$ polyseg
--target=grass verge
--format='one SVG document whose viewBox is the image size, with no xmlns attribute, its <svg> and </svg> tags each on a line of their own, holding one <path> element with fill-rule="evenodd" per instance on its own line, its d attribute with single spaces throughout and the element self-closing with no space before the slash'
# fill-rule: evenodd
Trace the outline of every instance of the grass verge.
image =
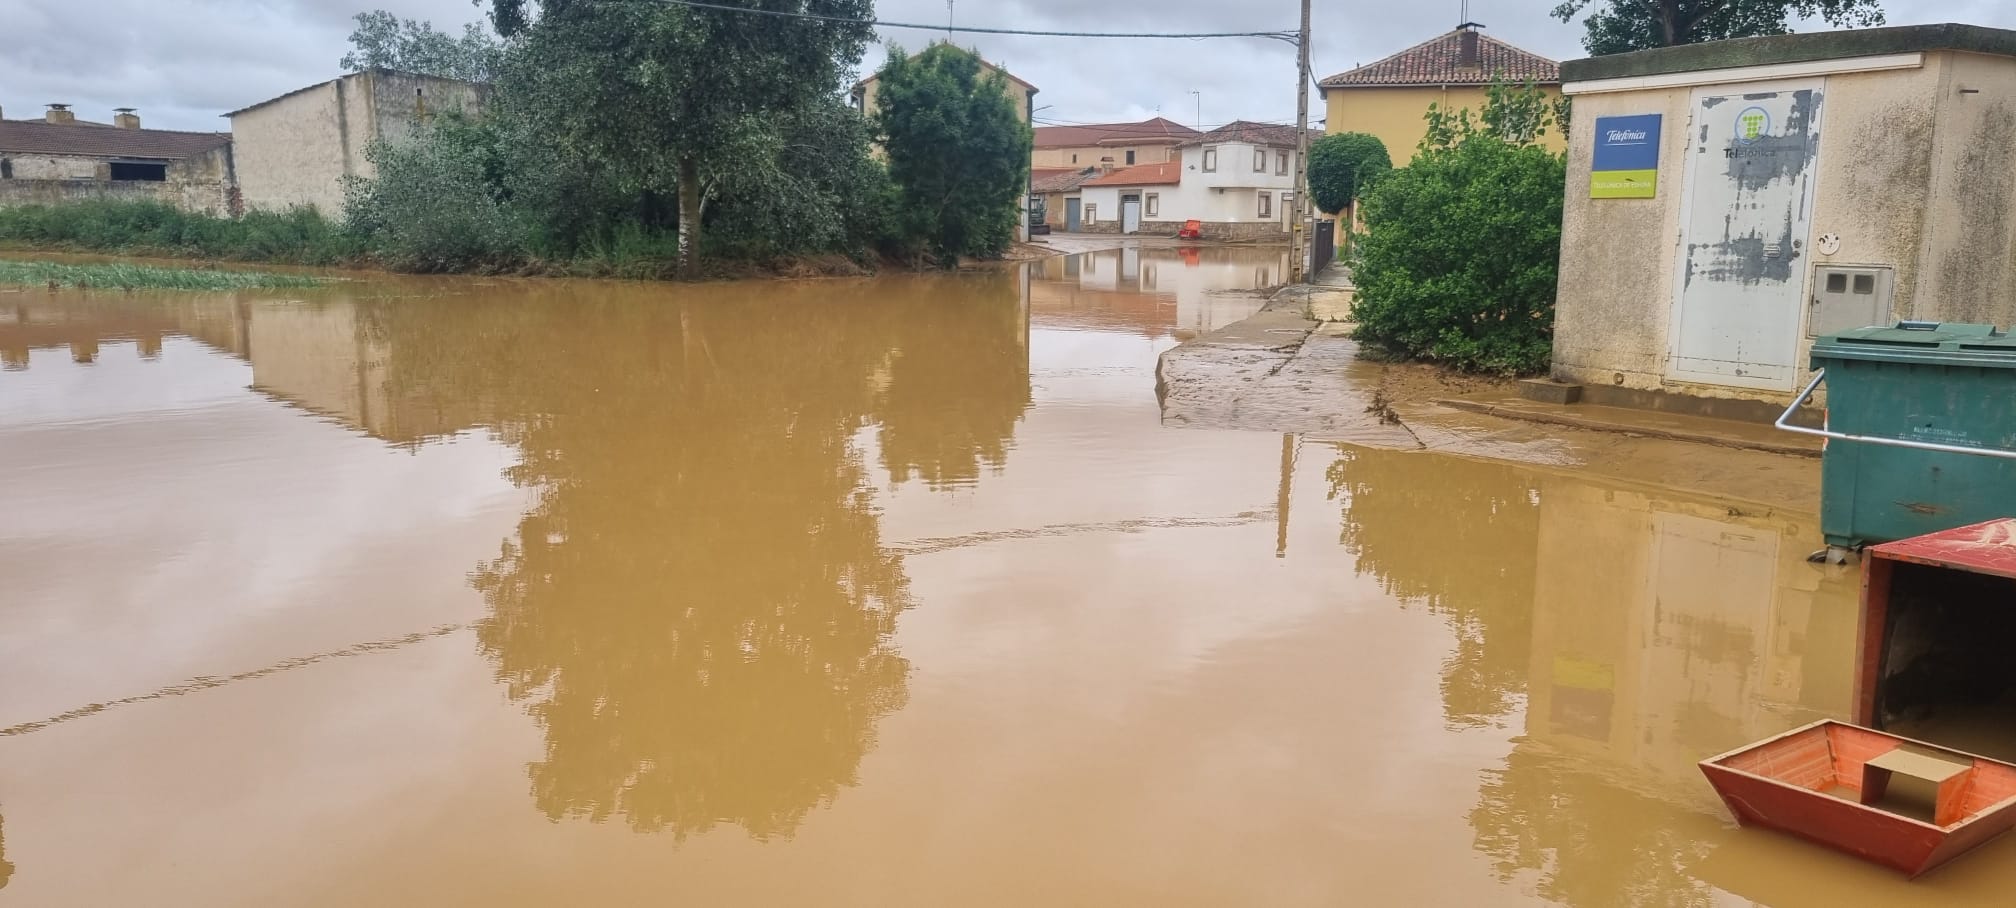
<svg viewBox="0 0 2016 908">
<path fill-rule="evenodd" d="M 309 288 L 323 285 L 326 281 L 315 276 L 254 271 L 235 271 L 205 268 L 179 268 L 119 263 L 76 264 L 44 261 L 0 260 L 0 284 L 22 286 L 45 286 L 51 288 L 206 291 Z"/>
</svg>

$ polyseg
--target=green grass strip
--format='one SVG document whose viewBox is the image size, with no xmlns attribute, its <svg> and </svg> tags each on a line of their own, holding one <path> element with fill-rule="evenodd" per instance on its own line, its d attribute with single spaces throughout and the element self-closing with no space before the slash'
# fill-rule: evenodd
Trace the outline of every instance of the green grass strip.
<svg viewBox="0 0 2016 908">
<path fill-rule="evenodd" d="M 118 263 L 75 264 L 58 262 L 0 260 L 0 285 L 36 286 L 88 289 L 207 291 L 251 289 L 288 289 L 317 287 L 326 283 L 326 279 L 305 275 L 256 271 L 242 271 L 201 268 L 180 268 Z"/>
</svg>

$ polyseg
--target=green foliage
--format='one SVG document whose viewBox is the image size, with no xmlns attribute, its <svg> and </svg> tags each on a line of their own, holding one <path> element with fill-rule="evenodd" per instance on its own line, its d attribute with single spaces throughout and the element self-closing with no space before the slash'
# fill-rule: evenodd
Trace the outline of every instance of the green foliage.
<svg viewBox="0 0 2016 908">
<path fill-rule="evenodd" d="M 486 83 L 494 77 L 504 57 L 504 43 L 477 23 L 468 23 L 459 38 L 434 30 L 430 22 L 401 19 L 388 11 L 360 12 L 353 17 L 357 27 L 348 38 L 353 48 L 341 58 L 338 65 L 345 71 L 379 68 Z"/>
<path fill-rule="evenodd" d="M 515 267 L 530 257 L 523 226 L 501 203 L 500 168 L 495 130 L 459 116 L 442 116 L 423 127 L 413 140 L 391 144 L 380 141 L 367 148 L 367 156 L 377 166 L 374 180 L 354 180 L 346 186 L 346 224 L 365 239 L 374 255 L 393 269 L 420 272 L 490 270 Z"/>
<path fill-rule="evenodd" d="M 186 212 L 160 202 L 92 200 L 60 205 L 0 208 L 0 242 L 77 250 L 158 254 L 206 258 L 318 265 L 336 264 L 357 258 L 363 250 L 355 237 L 311 208 L 296 208 L 281 212 L 254 211 L 236 219 Z"/>
<path fill-rule="evenodd" d="M 998 71 L 982 76 L 979 59 L 970 52 L 941 42 L 912 57 L 895 48 L 879 76 L 876 123 L 883 137 L 891 175 L 900 192 L 897 227 L 903 247 L 927 252 L 944 265 L 954 265 L 961 256 L 998 257 L 1012 243 L 1027 185 L 1033 135 L 1007 93 L 1005 79 Z"/>
<path fill-rule="evenodd" d="M 1362 201 L 1367 233 L 1355 243 L 1356 337 L 1400 355 L 1442 362 L 1463 370 L 1517 375 L 1543 370 L 1549 362 L 1564 194 L 1565 158 L 1534 144 L 1554 121 L 1552 102 L 1536 89 L 1494 86 L 1481 116 L 1430 108 L 1428 137 L 1409 166 L 1383 179 Z"/>
<path fill-rule="evenodd" d="M 1308 177 L 1312 201 L 1324 212 L 1339 212 L 1348 207 L 1393 167 L 1388 151 L 1381 140 L 1371 134 L 1347 132 L 1326 136 L 1309 147 Z"/>
<path fill-rule="evenodd" d="M 1880 25 L 1886 20 L 1879 0 L 1563 0 L 1551 14 L 1566 23 L 1589 7 L 1596 7 L 1586 20 L 1584 45 L 1591 54 L 1601 55 L 1735 38 L 1789 34 L 1791 20 L 1817 17 L 1837 27 L 1858 27 Z"/>
<path fill-rule="evenodd" d="M 78 264 L 44 261 L 0 260 L 0 284 L 8 285 L 137 290 L 186 290 L 193 291 L 315 287 L 326 282 L 314 276 L 253 271 L 230 271 L 217 269 L 161 267 L 122 263 Z"/>
</svg>

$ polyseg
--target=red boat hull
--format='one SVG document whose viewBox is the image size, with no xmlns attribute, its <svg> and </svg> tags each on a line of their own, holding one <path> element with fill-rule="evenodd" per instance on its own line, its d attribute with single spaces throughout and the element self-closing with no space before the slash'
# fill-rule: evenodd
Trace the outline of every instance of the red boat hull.
<svg viewBox="0 0 2016 908">
<path fill-rule="evenodd" d="M 2016 766 L 1828 720 L 1701 762 L 1702 771 L 1741 825 L 1776 829 L 1916 877 L 2016 827 Z M 1973 762 L 1955 797 L 1957 820 L 1942 827 L 1827 792 L 1832 789 L 1860 795 L 1864 763 L 1906 744 Z"/>
</svg>

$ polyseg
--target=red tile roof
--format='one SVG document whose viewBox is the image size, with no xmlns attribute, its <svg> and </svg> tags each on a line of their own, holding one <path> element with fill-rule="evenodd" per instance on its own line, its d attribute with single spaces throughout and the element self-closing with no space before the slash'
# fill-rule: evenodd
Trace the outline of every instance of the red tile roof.
<svg viewBox="0 0 2016 908">
<path fill-rule="evenodd" d="M 1083 186 L 1128 186 L 1175 185 L 1180 182 L 1182 166 L 1180 162 L 1156 163 L 1124 168 L 1085 182 Z"/>
<path fill-rule="evenodd" d="M 199 155 L 229 144 L 231 137 L 228 133 L 190 132 L 147 129 L 124 129 L 92 124 L 50 124 L 43 121 L 0 120 L 0 153 L 177 159 Z"/>
<path fill-rule="evenodd" d="M 1193 145 L 1234 142 L 1268 146 L 1293 147 L 1297 145 L 1295 126 L 1289 125 L 1278 125 L 1244 121 L 1235 121 L 1201 135 L 1186 144 Z M 1310 141 L 1314 142 L 1325 135 L 1321 129 L 1309 129 L 1308 133 Z"/>
<path fill-rule="evenodd" d="M 1513 82 L 1559 83 L 1559 63 L 1491 37 L 1479 34 L 1479 67 L 1460 66 L 1462 29 L 1444 34 L 1381 60 L 1320 80 L 1322 88 L 1347 88 L 1365 86 L 1441 85 L 1448 84 L 1487 84 L 1498 78 Z"/>
<path fill-rule="evenodd" d="M 1200 134 L 1195 130 L 1164 118 L 1158 117 L 1144 121 L 1128 123 L 1040 126 L 1035 128 L 1035 148 L 1085 147 L 1136 144 L 1172 144 L 1194 138 Z"/>
<path fill-rule="evenodd" d="M 1100 175 L 1097 168 L 1032 169 L 1031 182 L 1031 192 L 1041 194 L 1048 193 L 1069 192 Z"/>
</svg>

